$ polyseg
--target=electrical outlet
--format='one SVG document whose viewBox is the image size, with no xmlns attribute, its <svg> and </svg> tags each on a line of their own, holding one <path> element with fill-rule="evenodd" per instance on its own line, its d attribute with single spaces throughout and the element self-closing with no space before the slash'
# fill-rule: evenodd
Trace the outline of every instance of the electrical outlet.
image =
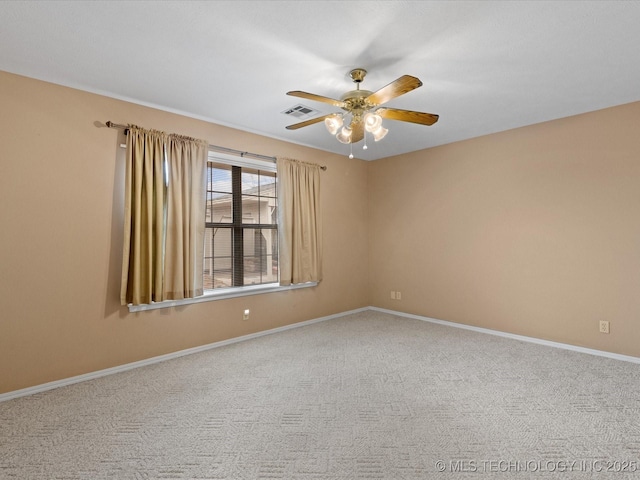
<svg viewBox="0 0 640 480">
<path fill-rule="evenodd" d="M 396 293 L 396 298 L 397 300 L 401 300 L 401 293 L 402 292 L 398 291 Z"/>
<path fill-rule="evenodd" d="M 390 294 L 390 298 L 395 300 L 396 298 L 396 293 L 395 291 L 391 291 Z"/>
<path fill-rule="evenodd" d="M 245 309 L 243 313 L 243 320 L 249 320 L 250 311 L 249 309 Z"/>
<path fill-rule="evenodd" d="M 609 321 L 604 321 L 604 320 L 599 322 L 599 331 L 600 333 L 609 334 L 610 332 L 610 326 Z"/>
</svg>

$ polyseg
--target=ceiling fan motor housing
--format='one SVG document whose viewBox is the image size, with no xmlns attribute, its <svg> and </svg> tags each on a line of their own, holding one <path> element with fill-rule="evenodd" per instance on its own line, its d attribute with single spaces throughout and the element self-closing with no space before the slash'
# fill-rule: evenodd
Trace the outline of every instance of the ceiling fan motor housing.
<svg viewBox="0 0 640 480">
<path fill-rule="evenodd" d="M 371 109 L 375 106 L 366 101 L 366 98 L 372 94 L 373 92 L 366 90 L 353 90 L 344 94 L 340 98 L 345 104 L 342 109 L 353 114 L 355 116 L 359 116 Z"/>
<path fill-rule="evenodd" d="M 364 79 L 367 73 L 365 69 L 361 68 L 357 68 L 350 71 L 349 74 L 353 81 L 357 85 L 357 89 L 345 93 L 340 98 L 345 104 L 342 109 L 352 114 L 355 120 L 358 121 L 363 114 L 375 106 L 365 101 L 365 99 L 374 92 L 366 90 L 360 90 L 359 85 Z"/>
</svg>

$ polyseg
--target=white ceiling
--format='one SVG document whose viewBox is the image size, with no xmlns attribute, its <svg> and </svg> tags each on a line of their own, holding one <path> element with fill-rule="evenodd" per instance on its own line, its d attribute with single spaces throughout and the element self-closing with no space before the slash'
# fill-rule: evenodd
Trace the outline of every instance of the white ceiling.
<svg viewBox="0 0 640 480">
<path fill-rule="evenodd" d="M 356 158 L 372 160 L 544 121 L 640 100 L 640 2 L 634 1 L 166 1 L 0 1 L 0 70 L 11 72 L 167 110 L 283 140 L 347 155 L 350 147 L 337 142 L 320 123 L 291 132 L 284 127 L 300 120 L 281 113 L 299 103 L 325 114 L 340 110 L 327 104 L 286 96 L 286 91 L 301 90 L 337 99 L 353 87 L 347 72 L 361 66 L 369 72 L 361 88 L 374 91 L 407 73 L 422 79 L 423 86 L 389 102 L 385 106 L 440 114 L 439 122 L 430 127 L 386 119 L 389 135 L 363 152 L 360 143 L 353 146 Z M 127 118 L 95 119 L 128 124 Z"/>
</svg>

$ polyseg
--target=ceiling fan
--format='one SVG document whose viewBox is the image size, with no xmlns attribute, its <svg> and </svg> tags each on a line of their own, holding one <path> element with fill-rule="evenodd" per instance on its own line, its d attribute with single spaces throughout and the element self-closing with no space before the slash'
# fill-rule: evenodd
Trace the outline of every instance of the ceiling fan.
<svg viewBox="0 0 640 480">
<path fill-rule="evenodd" d="M 341 96 L 340 100 L 301 91 L 290 91 L 286 94 L 329 104 L 343 109 L 346 113 L 333 113 L 287 126 L 290 131 L 324 121 L 328 131 L 342 143 L 351 144 L 361 141 L 365 136 L 365 131 L 372 133 L 376 142 L 381 139 L 387 134 L 388 130 L 382 126 L 382 119 L 396 120 L 426 125 L 432 125 L 437 122 L 439 116 L 434 114 L 384 107 L 379 106 L 419 87 L 423 84 L 418 78 L 408 75 L 404 75 L 375 92 L 360 89 L 360 85 L 368 72 L 362 68 L 355 68 L 348 73 L 356 85 L 356 89 L 347 92 Z M 345 125 L 345 120 L 348 116 L 352 117 L 349 125 Z"/>
</svg>

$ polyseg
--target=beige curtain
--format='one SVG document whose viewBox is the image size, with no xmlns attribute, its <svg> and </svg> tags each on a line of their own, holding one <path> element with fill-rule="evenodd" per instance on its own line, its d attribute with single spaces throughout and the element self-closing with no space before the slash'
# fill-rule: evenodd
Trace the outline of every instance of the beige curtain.
<svg viewBox="0 0 640 480">
<path fill-rule="evenodd" d="M 168 142 L 167 153 L 168 175 L 166 233 L 164 263 L 164 299 L 174 299 L 191 298 L 203 295 L 203 275 L 206 187 L 206 166 L 208 150 L 208 144 L 203 141 L 198 141 L 185 137 L 171 135 Z"/>
<path fill-rule="evenodd" d="M 130 126 L 127 138 L 127 158 L 125 192 L 125 214 L 121 303 L 138 305 L 174 299 L 190 298 L 202 294 L 202 276 L 207 142 Z"/>
<path fill-rule="evenodd" d="M 311 282 L 318 282 L 322 280 L 322 230 L 320 206 L 320 166 L 285 158 L 277 158 L 279 226 L 279 258 L 280 280 L 281 285 L 287 285 Z"/>
</svg>

